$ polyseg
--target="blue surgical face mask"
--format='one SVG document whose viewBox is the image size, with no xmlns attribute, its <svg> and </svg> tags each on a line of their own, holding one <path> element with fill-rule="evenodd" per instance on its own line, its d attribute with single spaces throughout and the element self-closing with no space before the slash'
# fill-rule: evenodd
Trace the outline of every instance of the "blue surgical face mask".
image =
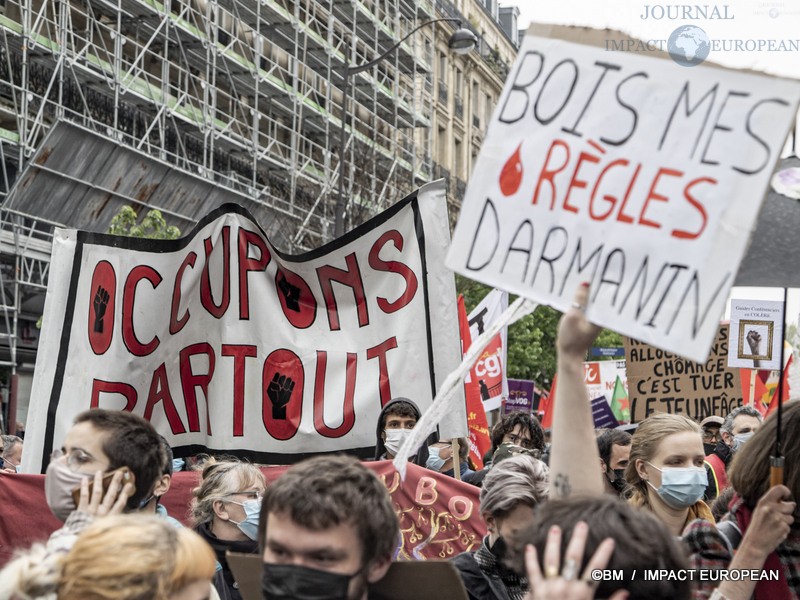
<svg viewBox="0 0 800 600">
<path fill-rule="evenodd" d="M 439 472 L 444 465 L 447 460 L 440 457 L 440 448 L 436 447 L 429 447 L 429 456 L 426 462 L 426 468 Z"/>
<path fill-rule="evenodd" d="M 248 538 L 254 541 L 258 540 L 258 529 L 259 517 L 261 506 L 261 500 L 257 499 L 252 499 L 242 503 L 231 501 L 229 502 L 239 505 L 243 507 L 246 516 L 244 520 L 239 522 L 231 520 Z"/>
<path fill-rule="evenodd" d="M 751 432 L 744 433 L 734 436 L 733 443 L 731 448 L 734 453 L 740 450 L 743 445 L 754 435 L 755 431 L 749 431 Z"/>
<path fill-rule="evenodd" d="M 676 509 L 683 509 L 692 506 L 702 498 L 708 483 L 706 470 L 701 467 L 680 468 L 672 467 L 667 467 L 660 469 L 648 462 L 650 466 L 661 472 L 661 485 L 658 489 L 649 482 L 647 482 L 658 494 L 665 503 Z"/>
<path fill-rule="evenodd" d="M 179 459 L 173 459 L 172 464 L 173 469 L 173 473 L 182 471 L 185 465 L 185 460 L 181 458 L 177 458 Z"/>
</svg>

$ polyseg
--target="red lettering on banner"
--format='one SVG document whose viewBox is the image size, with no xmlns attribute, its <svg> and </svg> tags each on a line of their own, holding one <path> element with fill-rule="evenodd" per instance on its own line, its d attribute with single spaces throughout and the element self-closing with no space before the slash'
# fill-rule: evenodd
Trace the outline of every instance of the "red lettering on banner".
<svg viewBox="0 0 800 600">
<path fill-rule="evenodd" d="M 540 190 L 542 183 L 546 181 L 550 184 L 551 196 L 550 208 L 553 209 L 555 205 L 557 197 L 557 191 L 554 179 L 557 174 L 564 170 L 569 162 L 570 156 L 570 150 L 568 145 L 562 140 L 556 139 L 551 144 L 546 157 L 545 161 L 539 176 L 532 201 L 532 204 L 538 204 Z M 563 164 L 556 168 L 549 168 L 549 163 L 555 147 L 561 147 L 566 153 Z"/>
<path fill-rule="evenodd" d="M 332 282 L 336 282 L 351 288 L 356 302 L 359 327 L 369 326 L 369 319 L 366 298 L 363 283 L 355 253 L 351 253 L 345 257 L 347 266 L 346 270 L 341 269 L 328 265 L 317 268 L 317 273 L 326 306 L 330 328 L 333 332 L 340 329 L 337 303 L 333 290 Z"/>
<path fill-rule="evenodd" d="M 392 398 L 390 382 L 386 357 L 387 351 L 398 347 L 396 336 L 393 336 L 377 346 L 368 349 L 366 353 L 367 361 L 378 357 L 379 369 L 379 384 L 381 407 L 385 406 Z"/>
<path fill-rule="evenodd" d="M 98 355 L 104 354 L 110 346 L 113 337 L 115 318 L 116 288 L 116 275 L 113 267 L 108 261 L 102 260 L 95 266 L 90 289 L 88 320 L 87 324 L 89 342 L 93 352 Z"/>
<path fill-rule="evenodd" d="M 173 335 L 178 333 L 185 326 L 189 319 L 190 313 L 188 308 L 182 317 L 178 318 L 178 312 L 180 307 L 181 295 L 181 285 L 184 272 L 187 267 L 194 267 L 197 256 L 195 252 L 189 252 L 179 268 L 177 272 L 173 288 L 170 317 L 169 333 Z"/>
<path fill-rule="evenodd" d="M 354 404 L 354 399 L 357 365 L 357 355 L 353 353 L 347 353 L 345 380 L 345 391 L 343 407 L 343 416 L 341 425 L 335 428 L 328 427 L 324 420 L 325 396 L 325 380 L 327 360 L 327 351 L 317 351 L 317 362 L 314 395 L 314 425 L 317 432 L 324 437 L 333 438 L 339 438 L 349 433 L 355 423 Z"/>
<path fill-rule="evenodd" d="M 136 389 L 131 385 L 120 382 L 115 382 L 93 379 L 90 404 L 90 408 L 99 408 L 99 398 L 101 393 L 118 394 L 122 395 L 126 401 L 126 405 L 122 410 L 129 412 L 133 410 L 137 402 L 138 395 Z"/>
<path fill-rule="evenodd" d="M 399 274 L 405 281 L 406 286 L 404 291 L 395 301 L 391 302 L 382 297 L 377 297 L 377 304 L 384 313 L 390 314 L 404 307 L 412 301 L 418 288 L 418 280 L 412 269 L 402 262 L 396 261 L 385 261 L 379 257 L 380 252 L 385 245 L 391 241 L 397 250 L 402 252 L 404 244 L 403 236 L 396 230 L 389 230 L 379 237 L 370 250 L 368 259 L 370 267 L 379 272 L 390 272 Z"/>
<path fill-rule="evenodd" d="M 238 345 L 222 344 L 222 356 L 229 356 L 234 358 L 233 386 L 233 433 L 234 437 L 240 437 L 244 435 L 243 431 L 245 387 L 245 358 L 257 356 L 257 347 L 254 345 Z"/>
<path fill-rule="evenodd" d="M 641 225 L 657 228 L 661 228 L 661 224 L 645 218 L 645 214 L 652 200 L 663 202 L 669 202 L 669 197 L 656 192 L 656 187 L 662 175 L 674 177 L 681 177 L 684 172 L 673 169 L 663 168 L 660 167 L 653 180 L 647 196 L 642 207 L 639 219 Z"/>
<path fill-rule="evenodd" d="M 145 356 L 150 354 L 158 347 L 160 340 L 156 334 L 149 342 L 144 344 L 139 341 L 135 333 L 133 325 L 134 308 L 137 284 L 144 279 L 150 282 L 155 290 L 163 279 L 151 266 L 141 265 L 133 268 L 129 273 L 124 286 L 122 312 L 122 327 L 123 341 L 130 352 L 136 356 Z"/>
<path fill-rule="evenodd" d="M 210 344 L 203 342 L 187 346 L 180 351 L 180 377 L 190 432 L 196 432 L 200 431 L 196 388 L 200 387 L 205 397 L 207 422 L 207 434 L 212 435 L 209 411 L 209 385 L 213 377 L 215 369 L 215 354 Z M 207 373 L 197 374 L 192 371 L 191 357 L 200 354 L 206 354 L 209 364 Z"/>
<path fill-rule="evenodd" d="M 271 259 L 271 255 L 264 240 L 258 233 L 246 230 L 242 228 L 239 232 L 238 252 L 239 256 L 239 320 L 249 320 L 249 290 L 248 273 L 254 271 L 265 271 Z M 260 252 L 259 258 L 249 258 L 249 250 L 251 246 L 257 247 Z"/>
<path fill-rule="evenodd" d="M 274 438 L 278 440 L 287 440 L 293 437 L 297 432 L 301 421 L 304 384 L 304 368 L 301 360 L 295 353 L 287 349 L 278 349 L 269 354 L 264 364 L 262 375 L 262 419 L 267 432 Z"/>
<path fill-rule="evenodd" d="M 150 422 L 155 405 L 161 402 L 171 430 L 174 435 L 185 433 L 185 429 L 175 406 L 170 392 L 165 364 L 163 362 L 154 372 L 143 417 Z"/>
<path fill-rule="evenodd" d="M 578 179 L 579 170 L 584 161 L 587 161 L 595 164 L 600 162 L 599 158 L 586 152 L 581 152 L 576 165 L 563 202 L 563 206 L 564 210 L 575 213 L 579 212 L 578 208 L 569 204 L 570 195 L 573 189 L 582 189 L 587 187 L 587 181 L 585 180 Z"/>
<path fill-rule="evenodd" d="M 702 223 L 698 231 L 693 233 L 683 230 L 673 230 L 672 236 L 681 239 L 695 239 L 701 235 L 705 229 L 708 218 L 704 207 L 689 191 L 696 185 L 702 183 L 709 183 L 716 186 L 718 182 L 716 179 L 708 177 L 702 177 L 693 180 L 688 183 L 684 189 L 684 196 L 688 203 L 692 205 L 700 214 L 702 219 Z"/>
<path fill-rule="evenodd" d="M 315 321 L 317 309 L 317 302 L 309 286 L 301 276 L 280 266 L 276 271 L 275 282 L 278 293 L 278 298 L 284 315 L 292 326 L 298 329 L 305 329 L 311 326 Z"/>
<path fill-rule="evenodd" d="M 215 304 L 211 290 L 210 259 L 212 253 L 214 249 L 210 237 L 204 240 L 205 261 L 202 273 L 201 282 L 201 292 L 200 296 L 203 307 L 213 316 L 218 319 L 222 317 L 227 310 L 230 303 L 230 226 L 226 226 L 222 228 L 222 261 L 223 270 L 222 281 L 222 298 L 219 304 Z"/>
<path fill-rule="evenodd" d="M 428 506 L 434 504 L 438 498 L 438 494 L 436 490 L 436 480 L 430 477 L 424 476 L 420 478 L 415 491 L 414 501 L 418 504 Z"/>
</svg>

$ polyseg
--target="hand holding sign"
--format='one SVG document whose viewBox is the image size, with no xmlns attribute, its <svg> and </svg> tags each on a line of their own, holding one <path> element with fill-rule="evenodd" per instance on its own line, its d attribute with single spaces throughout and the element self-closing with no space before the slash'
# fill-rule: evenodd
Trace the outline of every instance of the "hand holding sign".
<svg viewBox="0 0 800 600">
<path fill-rule="evenodd" d="M 272 418 L 278 420 L 286 420 L 286 408 L 291 398 L 296 383 L 291 378 L 276 372 L 273 377 L 267 389 L 267 394 L 272 404 Z"/>
</svg>

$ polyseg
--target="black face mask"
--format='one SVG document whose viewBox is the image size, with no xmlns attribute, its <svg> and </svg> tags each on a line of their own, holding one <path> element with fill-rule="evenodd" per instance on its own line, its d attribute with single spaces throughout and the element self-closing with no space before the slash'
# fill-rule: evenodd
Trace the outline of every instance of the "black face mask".
<svg viewBox="0 0 800 600">
<path fill-rule="evenodd" d="M 505 541 L 503 537 L 499 537 L 495 542 L 490 549 L 490 552 L 494 555 L 496 559 L 501 560 L 505 558 L 507 551 L 507 546 Z"/>
<path fill-rule="evenodd" d="M 716 447 L 716 443 L 704 443 L 703 445 L 706 456 L 710 455 L 715 449 Z"/>
<path fill-rule="evenodd" d="M 609 476 L 607 471 L 607 477 L 612 487 L 617 493 L 617 494 L 621 494 L 625 489 L 627 485 L 624 475 L 624 469 L 615 469 L 611 471 L 614 475 L 613 481 Z"/>
<path fill-rule="evenodd" d="M 350 580 L 356 575 L 338 574 L 296 565 L 264 563 L 262 570 L 262 600 L 347 600 Z"/>
</svg>

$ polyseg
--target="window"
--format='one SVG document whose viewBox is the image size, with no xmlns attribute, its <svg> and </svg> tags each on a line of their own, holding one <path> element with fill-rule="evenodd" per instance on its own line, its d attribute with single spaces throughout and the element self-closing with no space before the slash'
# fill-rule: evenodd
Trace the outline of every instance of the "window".
<svg viewBox="0 0 800 600">
<path fill-rule="evenodd" d="M 455 71 L 455 87 L 454 92 L 457 98 L 463 98 L 463 73 L 460 69 L 456 68 Z"/>
</svg>

